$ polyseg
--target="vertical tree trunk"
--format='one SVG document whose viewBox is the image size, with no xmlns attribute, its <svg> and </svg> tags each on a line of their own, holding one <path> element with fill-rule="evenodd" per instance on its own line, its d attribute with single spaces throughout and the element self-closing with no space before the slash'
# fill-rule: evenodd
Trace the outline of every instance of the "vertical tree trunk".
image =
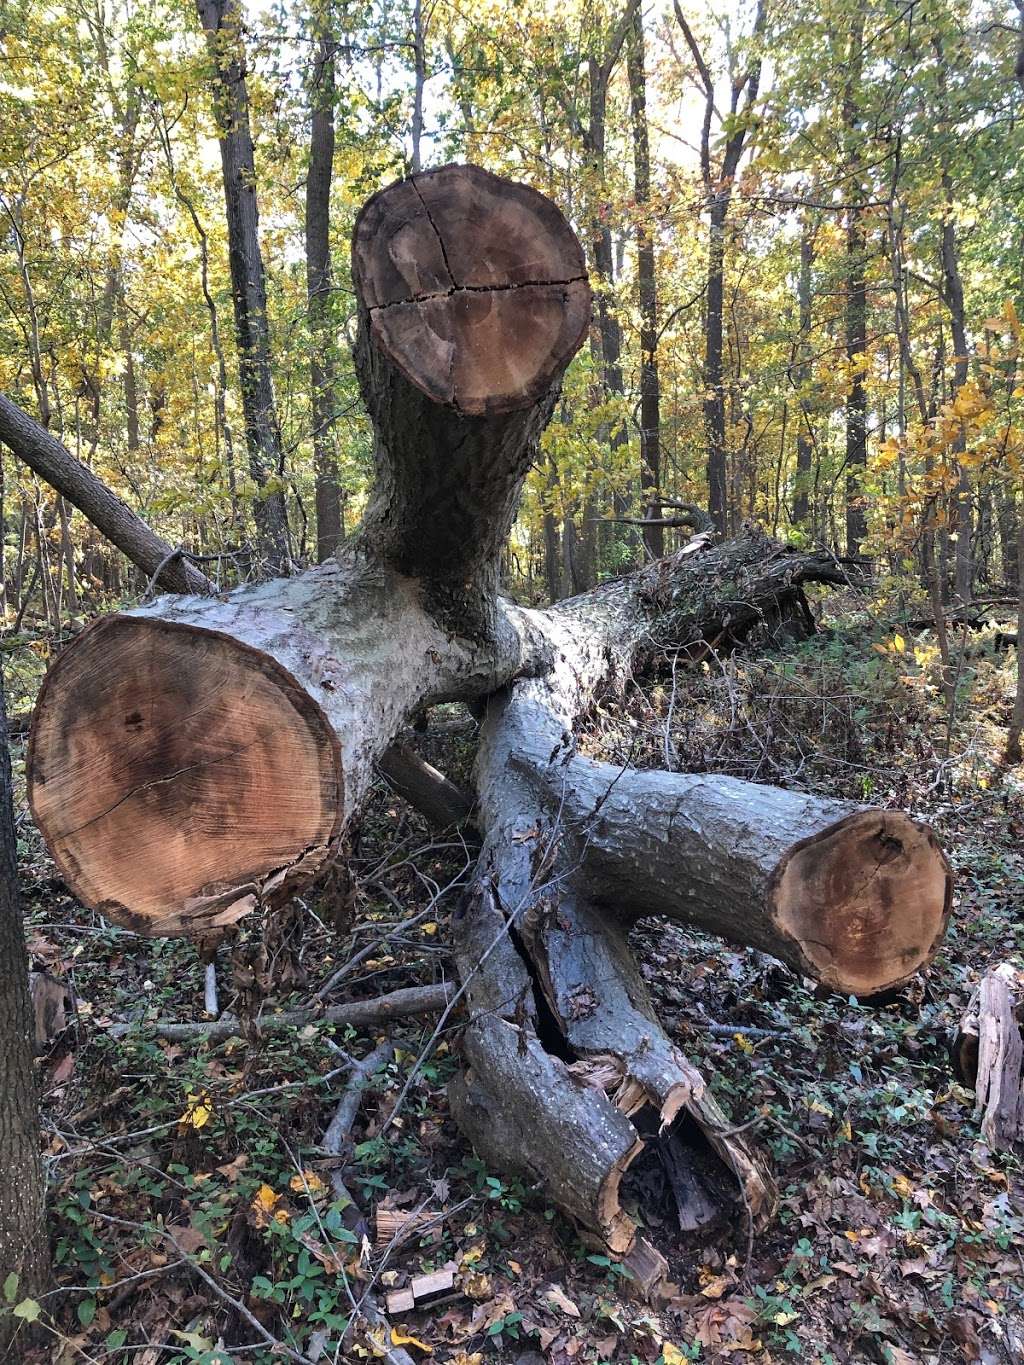
<svg viewBox="0 0 1024 1365">
<path fill-rule="evenodd" d="M 703 405 L 707 444 L 707 474 L 709 493 L 709 512 L 719 533 L 725 533 L 727 518 L 727 485 L 726 418 L 724 384 L 723 341 L 724 271 L 725 259 L 725 224 L 728 208 L 728 195 L 720 191 L 713 196 L 710 207 L 704 373 L 705 396 Z"/>
<path fill-rule="evenodd" d="M 614 256 L 611 228 L 599 202 L 593 219 L 591 233 L 591 259 L 599 279 L 595 293 L 603 379 L 605 394 L 620 398 L 625 394 L 621 362 L 622 330 L 611 296 L 615 279 Z M 590 60 L 590 104 L 589 147 L 597 199 L 603 199 L 606 179 L 606 131 L 608 87 L 613 67 L 606 61 L 602 66 L 593 56 Z M 628 440 L 624 423 L 618 422 L 609 428 L 608 441 L 613 466 L 618 463 L 614 455 Z"/>
<path fill-rule="evenodd" d="M 810 340 L 812 325 L 812 268 L 814 257 L 814 229 L 808 218 L 802 224 L 800 269 L 798 281 L 799 325 L 799 361 L 794 374 L 800 410 L 796 444 L 796 480 L 794 502 L 794 521 L 800 527 L 807 528 L 810 518 L 810 493 L 812 482 L 811 402 L 807 390 L 811 375 L 810 356 Z"/>
<path fill-rule="evenodd" d="M 213 65 L 213 94 L 222 164 L 241 393 L 250 473 L 261 489 L 271 476 L 283 475 L 284 455 L 276 409 L 270 361 L 270 343 L 264 270 L 259 240 L 253 142 L 250 127 L 239 0 L 197 0 L 198 13 L 207 37 Z M 286 573 L 290 564 L 286 505 L 283 490 L 276 489 L 256 499 L 254 510 L 261 553 L 272 573 Z"/>
<path fill-rule="evenodd" d="M 863 498 L 863 477 L 867 461 L 867 397 L 865 381 L 867 307 L 865 260 L 866 242 L 861 209 L 853 206 L 848 213 L 847 246 L 846 356 L 849 369 L 849 390 L 846 400 L 846 539 L 847 554 L 854 559 L 860 555 L 862 542 L 866 535 L 866 519 Z"/>
<path fill-rule="evenodd" d="M 858 1 L 851 25 L 843 114 L 849 192 L 852 203 L 847 212 L 846 263 L 846 356 L 849 373 L 849 388 L 846 400 L 846 546 L 848 556 L 859 557 L 866 532 L 866 519 L 863 498 L 863 477 L 867 460 L 867 397 L 865 379 L 867 352 L 866 234 L 862 206 L 861 168 L 863 159 L 859 145 L 859 109 L 857 101 L 863 67 L 863 46 L 865 11 L 864 0 Z"/>
<path fill-rule="evenodd" d="M 16 1301 L 37 1295 L 43 1287 L 48 1273 L 48 1249 L 44 1218 L 44 1190 L 39 1151 L 38 1093 L 33 1058 L 33 1012 L 28 990 L 28 965 L 20 910 L 8 732 L 2 682 L 0 678 L 0 1171 L 0 1287 L 12 1273 L 17 1277 Z M 0 1356 L 7 1360 L 14 1331 L 25 1324 L 5 1314 L 0 1303 Z"/>
<path fill-rule="evenodd" d="M 414 94 L 414 98 L 411 131 L 411 170 L 414 175 L 422 170 L 421 145 L 424 122 L 423 108 L 426 73 L 425 50 L 425 27 L 423 17 L 422 0 L 414 0 L 413 11 Z"/>
<path fill-rule="evenodd" d="M 309 327 L 311 346 L 311 373 L 317 557 L 319 563 L 335 552 L 342 538 L 342 502 L 337 473 L 333 431 L 335 392 L 334 343 L 330 324 L 331 316 L 330 198 L 335 140 L 334 113 L 335 83 L 335 43 L 329 27 L 329 16 L 326 9 L 316 12 L 314 20 L 317 31 L 317 54 L 311 82 L 311 141 L 306 193 L 306 259 Z"/>
<path fill-rule="evenodd" d="M 966 330 L 964 297 L 957 244 L 952 181 L 947 168 L 943 166 L 942 181 L 944 194 L 941 245 L 942 267 L 954 349 L 953 398 L 967 381 L 969 370 L 969 345 Z M 965 604 L 971 600 L 973 575 L 972 548 L 972 494 L 966 467 L 958 460 L 958 476 L 955 497 L 955 516 L 956 538 L 954 581 L 956 600 Z M 953 454 L 962 455 L 965 448 L 965 433 L 962 425 L 953 447 Z"/>
<path fill-rule="evenodd" d="M 634 186 L 637 220 L 637 272 L 640 313 L 641 370 L 640 375 L 640 485 L 645 497 L 645 517 L 656 518 L 661 515 L 661 505 L 657 498 L 661 480 L 660 437 L 660 395 L 657 353 L 658 341 L 658 311 L 654 240 L 648 215 L 650 203 L 650 156 L 646 100 L 645 44 L 642 11 L 639 6 L 633 12 L 631 30 L 627 47 L 627 66 L 630 94 L 634 157 Z M 660 558 L 664 552 L 664 534 L 661 525 L 650 525 L 643 528 L 644 545 L 651 557 Z"/>
<path fill-rule="evenodd" d="M 727 129 L 720 167 L 713 171 L 711 152 L 713 120 L 716 112 L 715 83 L 709 67 L 677 0 L 672 0 L 675 16 L 695 63 L 699 78 L 697 83 L 705 98 L 700 148 L 701 173 L 709 220 L 704 379 L 705 390 L 704 413 L 708 463 L 709 511 L 719 533 L 726 532 L 728 516 L 728 495 L 724 377 L 724 283 L 726 242 L 725 231 L 732 191 L 746 142 L 750 118 L 758 97 L 762 65 L 760 42 L 767 19 L 767 0 L 759 0 L 751 36 L 754 44 L 749 65 L 743 74 L 731 69 L 730 125 Z"/>
</svg>

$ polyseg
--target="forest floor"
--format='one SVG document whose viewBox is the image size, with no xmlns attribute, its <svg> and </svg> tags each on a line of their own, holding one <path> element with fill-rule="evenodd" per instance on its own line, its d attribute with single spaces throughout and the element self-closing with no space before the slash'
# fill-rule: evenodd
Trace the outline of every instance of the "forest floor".
<svg viewBox="0 0 1024 1365">
<path fill-rule="evenodd" d="M 1024 772 L 997 766 L 1013 693 L 1013 652 L 998 648 L 994 628 L 970 633 L 951 735 L 938 700 L 932 640 L 829 603 L 829 629 L 807 643 L 677 669 L 672 680 L 602 707 L 584 741 L 589 751 L 647 766 L 706 769 L 904 808 L 933 824 L 956 869 L 957 899 L 948 939 L 929 971 L 889 1003 L 870 1006 L 819 997 L 769 959 L 650 921 L 635 934 L 661 1014 L 731 1117 L 768 1151 L 783 1194 L 779 1218 L 751 1243 L 739 1224 L 687 1249 L 672 1267 L 678 1290 L 654 1307 L 638 1302 L 621 1267 L 589 1250 L 539 1193 L 475 1160 L 447 1115 L 444 1083 L 457 1064 L 457 1015 L 429 1047 L 434 1017 L 361 1033 L 315 1025 L 217 1044 L 160 1040 L 154 1019 L 204 1020 L 203 966 L 189 943 L 145 940 L 110 926 L 70 901 L 24 811 L 19 826 L 30 950 L 49 1012 L 42 1101 L 58 1289 L 41 1303 L 46 1345 L 23 1359 L 167 1365 L 279 1360 L 275 1340 L 301 1359 L 324 1341 L 324 1360 L 374 1361 L 380 1349 L 365 1333 L 340 1344 L 352 1296 L 388 1293 L 422 1272 L 454 1266 L 453 1290 L 425 1309 L 392 1316 L 393 1338 L 416 1358 L 459 1365 L 653 1365 L 695 1360 L 939 1362 L 1024 1360 L 1024 1192 L 1020 1159 L 989 1151 L 949 1066 L 948 1040 L 983 969 L 996 961 L 1024 962 Z M 217 956 L 221 1005 L 248 1017 L 307 1004 L 330 975 L 362 953 L 331 996 L 332 1003 L 447 978 L 447 922 L 473 869 L 473 854 L 458 837 L 438 838 L 381 786 L 361 819 L 350 862 L 353 875 L 264 923 L 249 920 Z M 385 1035 L 394 1048 L 365 1091 L 343 1171 L 357 1208 L 331 1205 L 330 1165 L 320 1145 L 345 1079 L 343 1051 L 362 1057 Z M 472 723 L 445 707 L 428 739 L 448 773 L 465 779 L 472 754 Z M 405 1239 L 375 1246 L 375 1211 L 382 1207 L 433 1220 Z"/>
</svg>

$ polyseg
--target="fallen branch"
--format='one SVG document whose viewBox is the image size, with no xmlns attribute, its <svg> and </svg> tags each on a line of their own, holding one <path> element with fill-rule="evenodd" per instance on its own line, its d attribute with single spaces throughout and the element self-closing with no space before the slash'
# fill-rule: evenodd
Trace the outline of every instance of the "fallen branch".
<svg viewBox="0 0 1024 1365">
<path fill-rule="evenodd" d="M 446 983 L 427 986 L 404 988 L 370 1000 L 351 1001 L 322 1010 L 304 1009 L 263 1016 L 244 1022 L 233 1016 L 225 1016 L 213 1023 L 191 1023 L 159 1020 L 152 1026 L 157 1036 L 173 1041 L 192 1041 L 221 1042 L 231 1037 L 252 1034 L 263 1036 L 311 1024 L 326 1026 L 338 1025 L 359 1028 L 443 1010 L 454 993 L 454 987 Z"/>
<path fill-rule="evenodd" d="M 216 586 L 179 551 L 162 539 L 90 470 L 70 453 L 63 444 L 5 395 L 0 393 L 0 439 L 20 459 L 71 503 L 137 566 L 170 591 L 203 594 L 216 592 Z"/>
<path fill-rule="evenodd" d="M 470 820 L 474 804 L 473 798 L 402 742 L 396 740 L 380 760 L 378 766 L 392 788 L 436 828 L 444 829 L 463 824 Z"/>
<path fill-rule="evenodd" d="M 379 1044 L 363 1059 L 354 1063 L 349 1080 L 324 1135 L 322 1146 L 331 1155 L 339 1158 L 359 1111 L 364 1091 L 370 1078 L 382 1066 L 393 1051 L 392 1045 L 386 1041 Z M 405 1349 L 391 1345 L 391 1325 L 378 1306 L 371 1288 L 367 1288 L 357 1301 L 343 1269 L 344 1284 L 355 1317 L 362 1316 L 370 1326 L 382 1333 L 382 1340 L 378 1342 L 384 1359 L 392 1365 L 415 1365 Z M 346 1186 L 340 1168 L 335 1168 L 329 1173 L 335 1199 L 358 1210 L 358 1206 Z"/>
</svg>

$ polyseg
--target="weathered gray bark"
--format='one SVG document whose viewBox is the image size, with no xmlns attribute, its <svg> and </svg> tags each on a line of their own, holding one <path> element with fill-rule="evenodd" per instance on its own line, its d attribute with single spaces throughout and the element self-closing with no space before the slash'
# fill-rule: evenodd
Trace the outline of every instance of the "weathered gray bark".
<svg viewBox="0 0 1024 1365">
<path fill-rule="evenodd" d="M 30 752 L 30 802 L 56 861 L 78 897 L 116 921 L 145 934 L 193 934 L 234 922 L 258 905 L 284 901 L 336 855 L 341 832 L 364 798 L 377 762 L 408 718 L 424 705 L 488 694 L 523 668 L 541 666 L 544 644 L 525 614 L 511 606 L 494 608 L 488 641 L 451 635 L 424 607 L 417 583 L 387 568 L 350 561 L 329 561 L 298 577 L 242 587 L 224 598 L 171 597 L 101 620 L 80 635 L 52 666 L 39 696 Z M 69 724 L 70 714 L 88 717 L 88 725 Z"/>
<path fill-rule="evenodd" d="M 43 1289 L 49 1267 L 49 1251 L 44 1219 L 44 1179 L 40 1161 L 39 1100 L 33 1053 L 33 1011 L 28 989 L 28 963 L 21 919 L 6 712 L 2 684 L 0 679 L 0 1041 L 0 1192 L 0 1286 L 12 1274 L 17 1277 L 16 1300 L 33 1297 Z M 24 1322 L 9 1316 L 0 1306 L 0 1353 L 5 1359 L 20 1328 L 23 1342 L 27 1334 Z"/>
</svg>

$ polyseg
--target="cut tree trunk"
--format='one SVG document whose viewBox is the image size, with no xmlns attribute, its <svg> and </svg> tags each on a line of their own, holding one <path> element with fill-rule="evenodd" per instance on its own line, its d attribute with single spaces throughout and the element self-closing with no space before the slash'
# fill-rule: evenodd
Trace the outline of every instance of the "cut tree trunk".
<svg viewBox="0 0 1024 1365">
<path fill-rule="evenodd" d="M 360 806 L 377 761 L 408 717 L 425 704 L 486 694 L 547 657 L 543 635 L 521 610 L 496 598 L 497 562 L 540 431 L 557 395 L 561 375 L 585 332 L 590 299 L 578 243 L 557 209 L 537 193 L 470 167 L 451 167 L 391 186 L 369 201 L 356 224 L 352 256 L 362 312 L 357 361 L 377 431 L 378 483 L 362 533 L 343 554 L 297 578 L 243 588 L 219 599 L 168 598 L 98 622 L 61 655 L 40 694 L 30 749 L 32 810 L 67 881 L 83 901 L 121 923 L 148 934 L 197 933 L 235 921 L 258 904 L 279 903 L 332 859 L 347 818 Z"/>
<path fill-rule="evenodd" d="M 93 624 L 52 665 L 38 700 L 28 759 L 32 811 L 71 889 L 89 905 L 145 934 L 201 933 L 286 898 L 335 859 L 346 822 L 362 805 L 375 764 L 413 713 L 442 699 L 486 699 L 476 773 L 481 875 L 455 926 L 460 991 L 470 1008 L 462 1045 L 467 1068 L 451 1090 L 455 1114 L 484 1157 L 528 1170 L 598 1246 L 626 1260 L 645 1290 L 664 1280 L 668 1262 L 629 1209 L 658 1225 L 649 1190 L 663 1191 L 680 1238 L 745 1212 L 751 1231 L 771 1214 L 776 1192 L 763 1161 L 659 1023 L 626 942 L 630 920 L 658 910 L 768 950 L 827 984 L 864 994 L 895 984 L 929 960 L 948 913 L 948 867 L 927 831 L 905 817 L 717 779 L 620 772 L 576 756 L 574 729 L 598 698 L 613 695 L 666 653 L 727 649 L 759 628 L 806 617 L 805 582 L 848 584 L 848 573 L 828 555 L 788 550 L 754 530 L 722 546 L 701 534 L 676 555 L 541 612 L 521 609 L 497 596 L 500 555 L 526 471 L 564 370 L 586 330 L 590 296 L 577 241 L 555 208 L 534 192 L 470 167 L 449 167 L 395 184 L 371 200 L 357 220 L 352 256 L 360 309 L 356 364 L 376 431 L 377 481 L 363 528 L 336 558 L 294 579 L 247 586 L 223 597 L 166 598 Z"/>
<path fill-rule="evenodd" d="M 556 207 L 530 187 L 511 184 L 473 166 L 449 166 L 395 184 L 371 198 L 358 217 L 353 240 L 353 275 L 360 303 L 355 359 L 362 392 L 376 428 L 377 481 L 359 540 L 398 571 L 423 581 L 431 608 L 464 631 L 486 629 L 496 589 L 499 558 L 513 521 L 523 479 L 536 454 L 536 440 L 551 414 L 563 371 L 582 341 L 590 318 L 590 292 L 579 242 Z"/>
</svg>

